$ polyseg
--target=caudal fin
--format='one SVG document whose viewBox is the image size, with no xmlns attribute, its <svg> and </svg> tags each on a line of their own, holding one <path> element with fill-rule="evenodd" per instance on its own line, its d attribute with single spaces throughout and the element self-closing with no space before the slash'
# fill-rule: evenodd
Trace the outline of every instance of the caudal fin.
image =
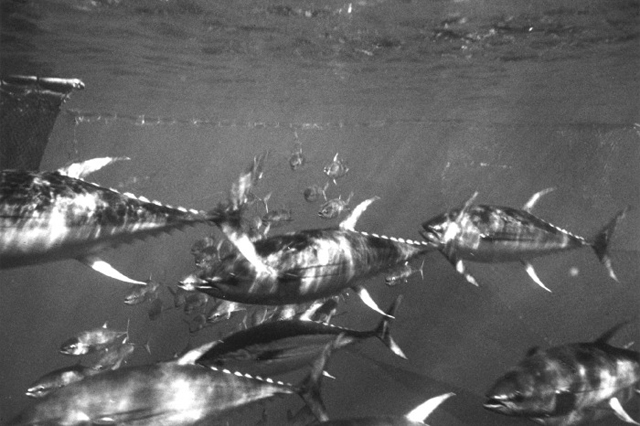
<svg viewBox="0 0 640 426">
<path fill-rule="evenodd" d="M 612 267 L 611 260 L 608 251 L 608 245 L 618 223 L 626 214 L 630 207 L 620 210 L 597 234 L 593 239 L 591 245 L 599 259 L 607 269 L 610 277 L 616 281 L 619 281 Z"/>
<path fill-rule="evenodd" d="M 402 300 L 402 295 L 399 295 L 394 302 L 386 312 L 388 316 L 385 316 L 381 321 L 379 325 L 376 330 L 376 336 L 395 354 L 407 360 L 407 358 L 401 349 L 393 339 L 390 333 L 390 326 L 395 316 L 395 313 L 398 307 Z"/>
</svg>

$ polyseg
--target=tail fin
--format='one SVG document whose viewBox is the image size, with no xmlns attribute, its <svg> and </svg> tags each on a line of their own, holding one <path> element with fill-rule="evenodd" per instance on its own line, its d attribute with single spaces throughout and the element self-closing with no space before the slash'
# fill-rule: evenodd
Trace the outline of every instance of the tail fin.
<svg viewBox="0 0 640 426">
<path fill-rule="evenodd" d="M 312 364 L 310 373 L 302 382 L 298 387 L 298 393 L 318 420 L 322 422 L 329 420 L 323 401 L 321 400 L 320 390 L 321 381 L 327 360 L 334 349 L 344 345 L 341 341 L 345 338 L 344 334 L 340 334 L 334 341 L 326 345 L 320 357 Z"/>
<path fill-rule="evenodd" d="M 620 210 L 597 234 L 593 239 L 591 245 L 599 259 L 607 269 L 610 277 L 618 282 L 618 278 L 613 270 L 610 257 L 609 258 L 608 247 L 609 243 L 615 229 L 619 222 L 626 214 L 630 207 Z"/>
<path fill-rule="evenodd" d="M 385 316 L 381 321 L 378 326 L 376 330 L 376 336 L 395 354 L 407 360 L 407 358 L 401 349 L 393 339 L 390 334 L 390 325 L 394 318 L 397 309 L 402 300 L 402 295 L 399 295 L 390 307 L 386 313 L 390 316 Z"/>
</svg>

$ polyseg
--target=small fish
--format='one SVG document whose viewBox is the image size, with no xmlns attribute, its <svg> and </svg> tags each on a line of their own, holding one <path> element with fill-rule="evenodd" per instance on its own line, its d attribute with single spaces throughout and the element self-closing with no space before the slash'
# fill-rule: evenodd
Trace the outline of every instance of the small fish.
<svg viewBox="0 0 640 426">
<path fill-rule="evenodd" d="M 308 187 L 304 190 L 303 195 L 306 201 L 310 203 L 314 203 L 322 197 L 325 201 L 327 200 L 326 195 L 326 191 L 330 182 L 327 182 L 324 187 L 320 187 L 319 185 L 315 184 Z"/>
<path fill-rule="evenodd" d="M 214 324 L 225 319 L 227 320 L 231 318 L 232 314 L 241 312 L 247 310 L 246 307 L 239 303 L 225 300 L 223 299 L 218 299 L 214 304 L 214 305 L 206 315 L 206 324 Z"/>
<path fill-rule="evenodd" d="M 146 281 L 146 285 L 143 286 L 139 285 L 133 285 L 130 290 L 125 297 L 124 303 L 128 305 L 136 305 L 141 304 L 147 301 L 155 300 L 158 296 L 158 292 L 160 285 L 158 282 L 154 281 L 150 279 Z"/>
<path fill-rule="evenodd" d="M 161 315 L 164 310 L 164 305 L 162 299 L 158 298 L 155 298 L 151 303 L 147 313 L 150 320 L 153 321 L 157 320 Z"/>
<path fill-rule="evenodd" d="M 125 338 L 122 344 L 107 348 L 103 350 L 101 355 L 93 367 L 94 369 L 102 371 L 107 370 L 115 370 L 119 368 L 126 359 L 132 355 L 135 350 L 135 344 L 127 342 Z"/>
<path fill-rule="evenodd" d="M 125 332 L 107 328 L 107 322 L 101 327 L 81 332 L 77 335 L 65 341 L 61 346 L 59 352 L 63 354 L 76 356 L 91 353 L 119 343 L 128 335 L 128 324 Z"/>
<path fill-rule="evenodd" d="M 293 149 L 289 158 L 289 163 L 291 170 L 295 171 L 304 166 L 307 162 L 307 160 L 303 153 L 302 148 L 302 144 L 298 141 L 296 141 L 296 145 L 294 149 Z"/>
<path fill-rule="evenodd" d="M 174 307 L 177 308 L 184 305 L 186 302 L 186 297 L 189 293 L 190 292 L 180 287 L 175 288 L 169 287 L 168 288 L 171 294 L 172 293 L 174 300 Z"/>
<path fill-rule="evenodd" d="M 205 314 L 200 314 L 196 315 L 188 321 L 184 320 L 188 324 L 189 330 L 189 332 L 192 334 L 196 333 L 204 328 L 207 324 L 207 318 Z"/>
<path fill-rule="evenodd" d="M 324 219 L 332 219 L 340 215 L 343 211 L 348 210 L 348 205 L 352 198 L 354 192 L 351 192 L 349 196 L 346 200 L 342 200 L 340 196 L 336 198 L 329 200 L 322 204 L 318 213 L 318 216 Z"/>
<path fill-rule="evenodd" d="M 195 310 L 204 306 L 208 303 L 209 297 L 205 294 L 197 292 L 189 292 L 185 297 L 184 313 L 188 315 L 192 314 Z"/>
<path fill-rule="evenodd" d="M 264 197 L 263 202 L 265 207 L 266 213 L 262 217 L 262 223 L 265 227 L 267 226 L 274 227 L 279 227 L 284 225 L 288 222 L 293 221 L 292 214 L 292 210 L 284 207 L 274 210 L 268 210 L 267 202 L 271 195 L 271 192 Z"/>
<path fill-rule="evenodd" d="M 282 208 L 278 209 L 267 212 L 266 214 L 262 216 L 262 222 L 264 226 L 269 226 L 274 228 L 282 226 L 288 223 L 293 221 L 292 214 L 292 209 Z"/>
<path fill-rule="evenodd" d="M 179 285 L 188 290 L 198 290 L 214 297 L 250 304 L 277 305 L 300 304 L 337 295 L 350 288 L 354 290 L 365 304 L 377 312 L 386 315 L 375 303 L 366 289 L 357 282 L 401 264 L 434 249 L 430 243 L 386 236 L 354 230 L 355 225 L 360 216 L 377 197 L 359 203 L 337 228 L 315 229 L 273 236 L 254 242 L 234 241 L 234 244 L 244 244 L 245 254 L 226 257 L 214 274 L 203 274 L 198 271 L 181 280 Z M 231 238 L 237 237 L 232 232 Z"/>
<path fill-rule="evenodd" d="M 320 383 L 325 365 L 333 346 L 332 342 L 315 361 L 308 376 L 297 386 L 270 379 L 264 379 L 247 374 L 214 368 L 204 368 L 194 362 L 203 353 L 201 348 L 195 349 L 172 361 L 127 367 L 90 376 L 52 392 L 48 397 L 37 400 L 7 424 L 11 425 L 30 425 L 63 424 L 67 426 L 94 424 L 112 424 L 181 426 L 201 424 L 222 418 L 246 406 L 278 395 L 298 394 L 309 406 L 319 421 L 329 420 L 320 397 Z"/>
<path fill-rule="evenodd" d="M 446 400 L 455 393 L 446 393 L 441 395 L 431 398 L 419 405 L 402 417 L 389 415 L 361 417 L 331 420 L 325 422 L 315 423 L 319 426 L 411 426 L 418 426 L 422 425 L 429 426 L 424 423 L 433 411 Z"/>
<path fill-rule="evenodd" d="M 323 169 L 324 173 L 337 185 L 336 179 L 340 178 L 344 176 L 348 173 L 349 169 L 345 160 L 339 159 L 339 155 L 337 152 L 334 157 L 332 162 L 325 165 Z"/>
<path fill-rule="evenodd" d="M 390 334 L 390 326 L 401 299 L 400 295 L 386 312 L 387 314 L 373 330 L 360 331 L 322 323 L 293 319 L 267 322 L 232 334 L 217 342 L 195 362 L 208 367 L 212 366 L 261 375 L 274 375 L 294 371 L 305 366 L 320 354 L 327 343 L 332 341 L 339 335 L 343 336 L 336 345 L 336 349 L 374 337 L 383 342 L 393 353 L 402 358 L 407 358 Z"/>
<path fill-rule="evenodd" d="M 27 390 L 26 395 L 33 398 L 41 398 L 58 389 L 83 379 L 90 375 L 96 374 L 100 371 L 90 367 L 86 367 L 79 364 L 74 365 L 58 369 L 44 375 L 34 382 Z"/>
<path fill-rule="evenodd" d="M 406 283 L 411 276 L 419 272 L 422 278 L 424 279 L 423 269 L 424 263 L 424 258 L 420 267 L 421 268 L 414 268 L 410 265 L 408 261 L 398 268 L 393 271 L 385 277 L 385 283 L 389 286 L 393 286 L 399 283 Z"/>
<path fill-rule="evenodd" d="M 314 302 L 301 314 L 297 317 L 303 321 L 313 321 L 328 324 L 336 313 L 338 308 L 339 297 L 335 296 L 325 300 L 318 300 Z"/>
<path fill-rule="evenodd" d="M 423 223 L 421 233 L 426 240 L 440 251 L 466 280 L 472 284 L 478 285 L 474 277 L 466 271 L 463 260 L 492 263 L 518 261 L 522 263 L 531 279 L 545 290 L 550 291 L 537 276 L 528 259 L 587 246 L 591 246 L 607 269 L 611 278 L 617 281 L 608 253 L 609 240 L 617 224 L 624 216 L 628 209 L 623 209 L 590 240 L 571 233 L 534 216 L 530 211 L 539 198 L 553 189 L 549 188 L 534 194 L 522 209 L 489 205 L 473 205 L 477 192 L 461 207 L 450 210 Z"/>
<path fill-rule="evenodd" d="M 222 242 L 223 241 L 218 241 L 211 235 L 198 240 L 191 246 L 191 253 L 194 257 L 195 264 L 199 268 L 203 268 L 216 263 L 219 259 L 219 254 L 218 249 Z"/>
<path fill-rule="evenodd" d="M 608 341 L 624 323 L 617 325 L 606 332 L 593 342 L 565 344 L 547 349 L 532 348 L 518 365 L 512 368 L 493 385 L 486 395 L 485 409 L 504 415 L 527 418 L 544 425 L 555 426 L 566 426 L 579 424 L 606 416 L 613 410 L 617 417 L 631 424 L 640 425 L 623 410 L 622 403 L 629 399 L 640 382 L 640 353 L 626 349 L 611 346 Z"/>
</svg>

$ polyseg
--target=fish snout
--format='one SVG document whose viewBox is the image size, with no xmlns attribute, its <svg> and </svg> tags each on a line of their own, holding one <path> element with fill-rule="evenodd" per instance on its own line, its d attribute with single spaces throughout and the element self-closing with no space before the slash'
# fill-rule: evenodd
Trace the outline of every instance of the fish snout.
<svg viewBox="0 0 640 426">
<path fill-rule="evenodd" d="M 84 346 L 80 344 L 80 342 L 77 338 L 73 338 L 64 342 L 61 346 L 59 351 L 61 354 L 77 356 L 78 355 L 83 355 L 86 351 Z"/>
<path fill-rule="evenodd" d="M 492 395 L 487 395 L 483 407 L 488 410 L 500 413 L 506 413 L 512 411 L 509 407 L 509 403 L 512 399 L 511 397 L 505 394 L 496 394 Z"/>
</svg>

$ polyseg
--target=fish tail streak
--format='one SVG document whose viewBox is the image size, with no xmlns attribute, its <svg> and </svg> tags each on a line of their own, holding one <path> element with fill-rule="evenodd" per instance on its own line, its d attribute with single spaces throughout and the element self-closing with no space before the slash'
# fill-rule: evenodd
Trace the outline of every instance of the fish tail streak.
<svg viewBox="0 0 640 426">
<path fill-rule="evenodd" d="M 629 209 L 629 207 L 621 210 L 597 233 L 597 234 L 593 239 L 591 245 L 599 259 L 607 269 L 610 277 L 616 281 L 619 281 L 612 267 L 611 259 L 608 252 L 608 245 L 617 225 L 624 217 Z"/>
<path fill-rule="evenodd" d="M 386 316 L 381 320 L 379 325 L 376 330 L 376 336 L 395 354 L 405 359 L 408 359 L 396 342 L 395 342 L 390 333 L 390 326 L 395 316 L 396 311 L 402 300 L 402 295 L 399 295 L 391 306 L 386 312 L 390 316 Z"/>
<path fill-rule="evenodd" d="M 320 387 L 324 369 L 332 351 L 336 348 L 340 347 L 342 341 L 345 337 L 344 333 L 338 336 L 334 341 L 326 345 L 321 355 L 313 363 L 309 374 L 298 387 L 298 393 L 312 412 L 319 422 L 329 421 L 325 406 L 322 400 L 320 392 Z"/>
</svg>

